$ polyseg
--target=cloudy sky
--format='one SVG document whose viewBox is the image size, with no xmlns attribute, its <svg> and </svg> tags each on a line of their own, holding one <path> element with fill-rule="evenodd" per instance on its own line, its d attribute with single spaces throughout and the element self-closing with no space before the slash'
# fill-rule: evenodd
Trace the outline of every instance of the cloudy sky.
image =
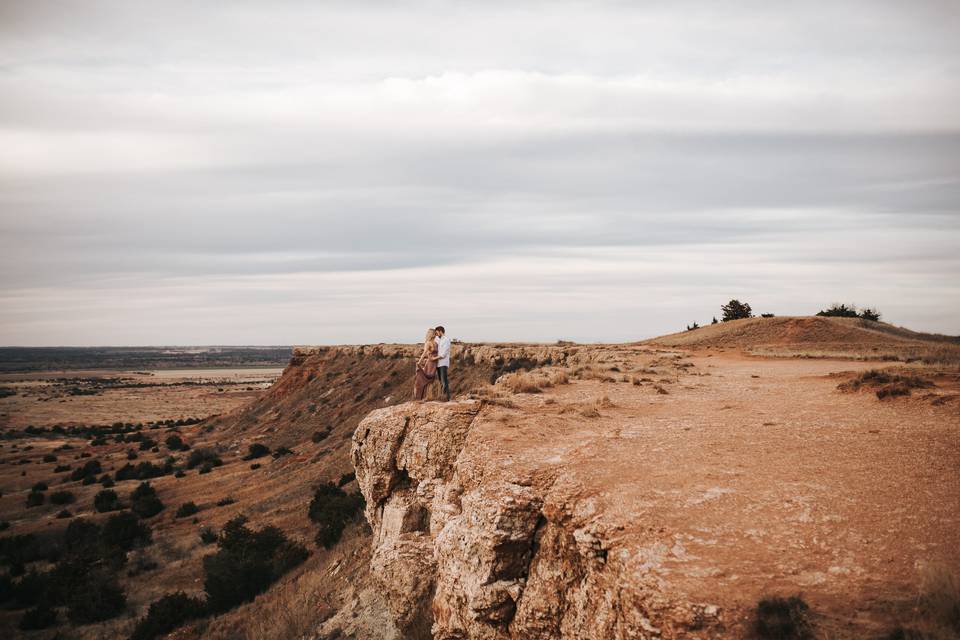
<svg viewBox="0 0 960 640">
<path fill-rule="evenodd" d="M 876 306 L 890 322 L 922 330 L 960 332 L 960 2 L 940 2 L 393 2 L 180 2 L 0 0 L 0 345 L 259 344 L 414 341 L 438 321 L 465 340 L 631 340 L 678 330 L 693 321 L 708 322 L 732 296 L 749 301 L 757 312 L 809 314 L 837 300 Z"/>
</svg>

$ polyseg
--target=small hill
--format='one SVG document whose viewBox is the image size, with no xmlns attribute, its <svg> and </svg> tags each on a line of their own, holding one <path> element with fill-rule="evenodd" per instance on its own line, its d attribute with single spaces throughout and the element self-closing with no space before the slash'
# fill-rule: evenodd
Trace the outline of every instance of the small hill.
<svg viewBox="0 0 960 640">
<path fill-rule="evenodd" d="M 957 338 L 917 332 L 885 323 L 853 318 L 807 316 L 752 318 L 709 325 L 693 330 L 666 335 L 648 340 L 646 344 L 704 349 L 719 348 L 734 348 L 761 355 L 841 356 L 871 359 L 900 360 L 922 360 L 930 362 L 960 362 L 960 345 Z"/>
</svg>

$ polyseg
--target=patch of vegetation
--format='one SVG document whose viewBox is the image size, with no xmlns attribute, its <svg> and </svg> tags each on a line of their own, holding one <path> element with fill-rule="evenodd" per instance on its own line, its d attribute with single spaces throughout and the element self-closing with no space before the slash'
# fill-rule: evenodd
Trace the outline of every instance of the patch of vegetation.
<svg viewBox="0 0 960 640">
<path fill-rule="evenodd" d="M 227 506 L 236 502 L 235 498 L 228 496 L 221 499 L 215 504 L 219 507 Z"/>
<path fill-rule="evenodd" d="M 751 306 L 747 303 L 732 299 L 726 304 L 721 306 L 722 316 L 722 321 L 725 322 L 740 319 L 750 318 L 753 317 Z"/>
<path fill-rule="evenodd" d="M 199 466 L 211 468 L 224 464 L 216 452 L 208 448 L 200 448 L 192 451 L 187 460 L 187 468 L 192 469 Z"/>
<path fill-rule="evenodd" d="M 329 426 L 326 429 L 314 432 L 311 437 L 312 443 L 318 443 L 323 441 L 329 436 L 332 430 Z"/>
<path fill-rule="evenodd" d="M 276 449 L 273 453 L 273 458 L 277 459 L 284 456 L 291 455 L 295 452 L 287 447 L 281 446 Z"/>
<path fill-rule="evenodd" d="M 138 519 L 135 514 L 128 511 L 124 511 L 110 517 L 104 525 L 101 534 L 102 543 L 108 547 L 128 551 L 138 544 L 148 544 L 151 540 L 151 531 L 149 527 Z"/>
<path fill-rule="evenodd" d="M 94 499 L 94 509 L 100 513 L 119 510 L 121 506 L 117 493 L 110 489 L 105 489 L 97 493 Z"/>
<path fill-rule="evenodd" d="M 350 472 L 342 475 L 339 479 L 337 485 L 338 487 L 342 487 L 346 485 L 355 480 L 356 476 L 355 472 Z"/>
<path fill-rule="evenodd" d="M 188 596 L 182 590 L 165 596 L 150 605 L 147 615 L 139 620 L 129 640 L 153 640 L 158 637 L 165 635 L 189 621 L 204 616 L 206 611 L 205 601 Z"/>
<path fill-rule="evenodd" d="M 765 640 L 812 640 L 813 636 L 808 618 L 809 614 L 809 606 L 798 596 L 792 596 L 788 598 L 776 597 L 763 598 L 759 601 L 755 610 L 754 625 L 754 630 L 758 638 Z"/>
<path fill-rule="evenodd" d="M 32 491 L 27 495 L 26 502 L 26 507 L 30 508 L 43 505 L 45 501 L 45 494 L 41 492 L 36 491 Z"/>
<path fill-rule="evenodd" d="M 173 464 L 166 460 L 163 466 L 159 466 L 147 461 L 145 461 L 136 465 L 128 464 L 116 471 L 116 481 L 133 480 L 147 480 L 173 473 Z"/>
<path fill-rule="evenodd" d="M 216 533 L 208 527 L 205 527 L 200 530 L 199 535 L 200 539 L 203 544 L 211 544 L 217 541 L 218 537 Z"/>
<path fill-rule="evenodd" d="M 88 460 L 83 466 L 76 469 L 72 472 L 70 478 L 74 481 L 84 480 L 85 478 L 92 477 L 95 479 L 95 475 L 102 473 L 101 463 L 97 460 Z"/>
<path fill-rule="evenodd" d="M 157 497 L 156 490 L 147 482 L 142 482 L 130 495 L 130 508 L 135 514 L 142 518 L 149 518 L 155 516 L 165 508 L 161 500 Z"/>
<path fill-rule="evenodd" d="M 850 381 L 839 384 L 837 388 L 842 391 L 857 391 L 864 387 L 873 388 L 879 400 L 890 397 L 911 395 L 912 389 L 931 388 L 935 386 L 933 382 L 925 378 L 915 375 L 899 374 L 889 371 L 871 369 L 860 374 Z"/>
<path fill-rule="evenodd" d="M 73 492 L 62 490 L 51 493 L 49 499 L 51 504 L 60 505 L 64 505 L 72 503 L 76 500 Z"/>
<path fill-rule="evenodd" d="M 242 459 L 247 460 L 252 460 L 270 455 L 271 451 L 270 448 L 260 443 L 254 443 L 249 445 L 248 454 Z"/>
<path fill-rule="evenodd" d="M 89 624 L 114 618 L 126 609 L 126 598 L 122 589 L 113 577 L 103 572 L 92 572 L 79 588 L 71 589 L 67 602 L 67 617 L 73 624 Z"/>
<path fill-rule="evenodd" d="M 691 324 L 686 326 L 686 331 L 692 331 L 697 329 L 701 327 L 700 326 L 696 321 Z"/>
<path fill-rule="evenodd" d="M 57 456 L 52 454 L 45 454 L 43 457 L 43 462 L 51 463 L 53 462 L 57 462 Z"/>
<path fill-rule="evenodd" d="M 199 512 L 200 510 L 199 508 L 194 502 L 190 501 L 191 502 L 183 503 L 177 510 L 175 515 L 177 519 L 178 518 L 189 517 Z"/>
<path fill-rule="evenodd" d="M 168 449 L 175 451 L 185 451 L 190 449 L 189 445 L 184 442 L 180 436 L 176 434 L 172 434 L 165 439 L 165 444 Z"/>
<path fill-rule="evenodd" d="M 73 513 L 66 509 L 64 509 L 57 513 L 56 518 L 61 519 L 73 518 Z"/>
<path fill-rule="evenodd" d="M 835 303 L 827 309 L 819 311 L 816 315 L 823 317 L 836 317 L 859 318 L 872 321 L 879 321 L 881 316 L 880 312 L 873 308 L 864 308 L 858 312 L 854 305 L 839 304 Z"/>
<path fill-rule="evenodd" d="M 203 558 L 205 577 L 204 585 L 208 596 L 207 602 L 209 611 L 213 613 L 223 612 L 241 603 L 250 601 L 287 571 L 303 562 L 310 553 L 302 545 L 289 541 L 280 529 L 270 526 L 254 531 L 245 526 L 245 518 L 239 517 L 227 522 L 218 539 L 219 552 Z"/>
<path fill-rule="evenodd" d="M 24 612 L 18 625 L 19 629 L 24 631 L 45 629 L 55 625 L 57 621 L 57 611 L 44 602 Z"/>
<path fill-rule="evenodd" d="M 332 483 L 326 483 L 317 488 L 308 509 L 308 517 L 319 526 L 315 541 L 317 545 L 329 549 L 339 542 L 346 525 L 360 513 L 365 506 L 364 497 L 358 492 L 348 494 Z"/>
</svg>

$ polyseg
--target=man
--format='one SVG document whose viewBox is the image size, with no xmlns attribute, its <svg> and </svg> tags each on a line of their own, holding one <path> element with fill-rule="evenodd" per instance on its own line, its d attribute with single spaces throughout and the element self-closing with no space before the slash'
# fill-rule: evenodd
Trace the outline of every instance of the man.
<svg viewBox="0 0 960 640">
<path fill-rule="evenodd" d="M 437 353 L 438 357 L 437 366 L 437 375 L 442 387 L 442 391 L 446 401 L 450 401 L 448 370 L 450 363 L 450 358 L 451 340 L 447 337 L 443 326 L 437 326 L 435 330 L 437 334 L 435 339 L 438 348 Z"/>
</svg>

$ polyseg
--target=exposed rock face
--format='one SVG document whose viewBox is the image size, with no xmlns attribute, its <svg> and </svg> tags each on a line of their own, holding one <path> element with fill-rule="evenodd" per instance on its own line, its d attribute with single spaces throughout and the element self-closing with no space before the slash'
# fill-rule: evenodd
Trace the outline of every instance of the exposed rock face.
<svg viewBox="0 0 960 640">
<path fill-rule="evenodd" d="M 634 559 L 609 556 L 603 540 L 591 527 L 589 513 L 555 477 L 508 477 L 471 459 L 468 439 L 482 407 L 475 400 L 450 403 L 410 403 L 375 411 L 361 422 L 354 436 L 352 456 L 361 490 L 367 501 L 366 515 L 374 531 L 371 572 L 385 593 L 395 621 L 406 637 L 448 640 L 564 638 L 658 638 L 687 637 L 704 622 L 704 612 L 696 607 L 675 606 L 662 594 L 662 585 Z"/>
</svg>

